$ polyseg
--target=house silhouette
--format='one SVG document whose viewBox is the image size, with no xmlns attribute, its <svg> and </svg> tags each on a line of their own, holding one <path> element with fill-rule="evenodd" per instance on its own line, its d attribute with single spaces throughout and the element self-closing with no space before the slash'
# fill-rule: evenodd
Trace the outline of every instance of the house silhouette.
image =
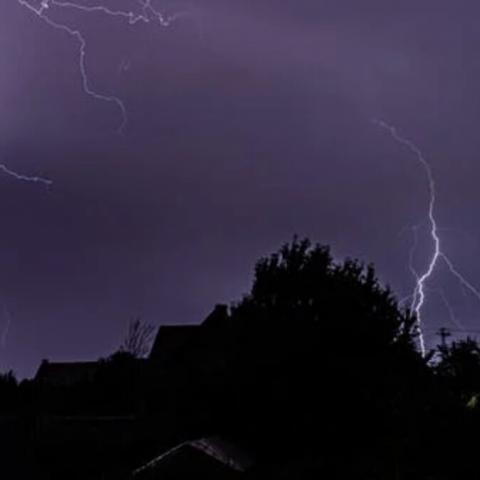
<svg viewBox="0 0 480 480">
<path fill-rule="evenodd" d="M 43 360 L 33 380 L 40 385 L 56 387 L 69 387 L 78 384 L 92 381 L 97 373 L 99 366 L 99 362 L 51 362 L 47 360 Z"/>
</svg>

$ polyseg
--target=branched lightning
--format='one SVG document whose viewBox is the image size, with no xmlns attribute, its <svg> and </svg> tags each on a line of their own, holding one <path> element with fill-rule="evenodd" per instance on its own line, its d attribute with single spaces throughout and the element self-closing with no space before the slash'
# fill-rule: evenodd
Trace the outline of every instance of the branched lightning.
<svg viewBox="0 0 480 480">
<path fill-rule="evenodd" d="M 416 245 L 416 230 L 414 230 L 415 234 L 415 241 L 414 246 L 410 252 L 410 269 L 415 278 L 416 282 L 411 298 L 411 309 L 416 313 L 417 328 L 419 336 L 419 343 L 421 354 L 425 357 L 426 351 L 425 341 L 422 328 L 423 321 L 422 314 L 422 310 L 426 301 L 426 285 L 432 276 L 440 261 L 443 261 L 449 271 L 459 282 L 466 289 L 480 301 L 480 291 L 461 274 L 446 254 L 442 251 L 438 225 L 435 214 L 436 200 L 436 186 L 432 168 L 417 145 L 410 140 L 400 135 L 395 127 L 381 120 L 375 120 L 374 123 L 387 131 L 396 142 L 405 147 L 414 155 L 424 171 L 428 184 L 429 197 L 428 210 L 429 233 L 433 244 L 433 250 L 426 270 L 420 275 L 413 266 L 413 251 Z M 452 314 L 447 300 L 447 306 Z M 444 294 L 441 298 L 446 301 Z"/>
<path fill-rule="evenodd" d="M 73 9 L 87 13 L 99 13 L 114 17 L 119 17 L 125 19 L 129 24 L 134 25 L 139 22 L 147 23 L 153 20 L 158 22 L 161 26 L 166 27 L 183 14 L 178 14 L 167 16 L 163 14 L 151 5 L 152 0 L 139 0 L 140 12 L 136 13 L 132 11 L 114 10 L 102 5 L 88 6 L 69 1 L 55 0 L 44 0 L 37 6 L 26 0 L 16 0 L 21 5 L 37 16 L 52 28 L 62 31 L 75 39 L 79 47 L 79 68 L 84 92 L 93 99 L 114 104 L 119 109 L 122 119 L 118 129 L 120 133 L 124 130 L 128 120 L 127 110 L 124 101 L 115 95 L 110 95 L 98 92 L 92 87 L 87 68 L 87 42 L 85 37 L 80 30 L 58 22 L 50 17 L 47 12 L 53 8 L 62 9 Z"/>
<path fill-rule="evenodd" d="M 443 289 L 435 289 L 430 292 L 436 292 L 444 304 L 449 316 L 451 323 L 458 329 L 464 331 L 465 328 L 456 316 L 454 310 L 449 301 Z M 412 226 L 413 242 L 409 254 L 409 269 L 416 281 L 417 285 L 420 277 L 415 267 L 414 262 L 414 258 L 415 252 L 417 248 L 418 242 L 418 226 Z M 402 299 L 400 303 L 402 304 L 408 301 L 411 303 L 414 297 L 414 294 L 410 294 L 409 296 L 404 299 Z"/>
<path fill-rule="evenodd" d="M 445 293 L 444 290 L 440 289 L 436 291 L 444 304 L 448 312 L 450 319 L 451 323 L 460 331 L 464 332 L 466 329 L 464 325 L 462 323 L 457 317 L 452 306 L 451 306 Z"/>
<path fill-rule="evenodd" d="M 179 17 L 179 13 L 168 17 L 153 7 L 150 0 L 140 0 L 139 3 L 141 7 L 140 13 L 136 13 L 132 11 L 113 10 L 103 5 L 86 6 L 73 2 L 57 0 L 47 0 L 53 5 L 58 7 L 74 9 L 88 13 L 94 13 L 99 12 L 114 17 L 121 17 L 127 20 L 131 24 L 133 25 L 139 22 L 149 23 L 152 19 L 158 21 L 161 25 L 166 27 L 170 25 L 172 21 Z"/>
</svg>

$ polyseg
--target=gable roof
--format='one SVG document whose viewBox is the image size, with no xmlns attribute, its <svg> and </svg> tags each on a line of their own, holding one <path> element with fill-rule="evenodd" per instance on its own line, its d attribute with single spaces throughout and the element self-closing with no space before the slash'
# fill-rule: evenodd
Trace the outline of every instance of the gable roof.
<svg viewBox="0 0 480 480">
<path fill-rule="evenodd" d="M 133 478 L 148 478 L 158 473 L 174 473 L 181 470 L 183 472 L 184 468 L 189 468 L 201 478 L 202 474 L 209 475 L 220 474 L 221 477 L 228 474 L 235 476 L 244 472 L 252 466 L 252 462 L 248 455 L 243 452 L 235 446 L 218 437 L 208 437 L 182 443 L 168 450 L 133 472 Z"/>
<path fill-rule="evenodd" d="M 159 327 L 149 358 L 155 360 L 163 360 L 168 359 L 179 354 L 183 354 L 197 345 L 202 342 L 202 335 L 207 330 L 209 338 L 212 338 L 212 331 L 220 329 L 227 323 L 228 317 L 228 307 L 224 305 L 216 305 L 212 311 L 201 324 L 177 325 L 164 325 Z M 205 335 L 203 335 L 203 340 L 205 339 Z"/>
</svg>

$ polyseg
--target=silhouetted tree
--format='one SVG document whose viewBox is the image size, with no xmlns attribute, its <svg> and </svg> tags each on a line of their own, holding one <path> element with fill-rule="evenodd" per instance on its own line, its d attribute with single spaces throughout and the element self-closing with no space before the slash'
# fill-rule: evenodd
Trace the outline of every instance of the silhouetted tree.
<svg viewBox="0 0 480 480">
<path fill-rule="evenodd" d="M 447 383 L 449 390 L 459 396 L 462 401 L 467 403 L 476 397 L 480 392 L 480 347 L 476 341 L 468 337 L 466 340 L 453 342 L 449 345 L 439 345 L 440 358 L 438 363 L 435 367 L 437 374 Z"/>
<path fill-rule="evenodd" d="M 18 383 L 13 371 L 9 371 L 3 374 L 0 374 L 0 413 L 14 410 L 18 407 L 17 403 L 18 399 Z"/>
<path fill-rule="evenodd" d="M 400 402 L 412 394 L 396 383 L 409 377 L 411 384 L 421 383 L 429 371 L 415 348 L 415 318 L 406 310 L 401 310 L 390 289 L 379 284 L 372 266 L 366 267 L 358 261 L 348 259 L 342 263 L 334 262 L 328 247 L 312 246 L 309 240 L 296 240 L 284 246 L 278 252 L 257 262 L 252 292 L 232 308 L 230 321 L 233 326 L 230 343 L 225 354 L 231 358 L 230 391 L 234 392 L 235 415 L 228 414 L 239 421 L 238 427 L 250 438 L 261 440 L 277 449 L 289 437 L 300 436 L 316 443 L 328 438 L 330 446 L 347 436 L 360 439 L 370 422 L 370 430 L 380 436 L 384 421 L 391 420 L 392 411 L 398 411 Z"/>
<path fill-rule="evenodd" d="M 120 349 L 122 352 L 126 352 L 137 358 L 143 358 L 149 353 L 152 342 L 155 329 L 153 325 L 144 322 L 138 317 L 130 321 L 127 334 L 122 344 Z"/>
</svg>

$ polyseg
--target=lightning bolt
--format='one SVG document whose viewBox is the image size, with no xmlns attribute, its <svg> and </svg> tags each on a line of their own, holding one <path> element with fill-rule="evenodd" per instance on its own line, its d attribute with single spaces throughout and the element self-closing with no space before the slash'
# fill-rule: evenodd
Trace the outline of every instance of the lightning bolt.
<svg viewBox="0 0 480 480">
<path fill-rule="evenodd" d="M 413 265 L 413 251 L 416 245 L 416 230 L 414 230 L 415 234 L 415 241 L 414 246 L 410 252 L 410 269 L 416 280 L 415 286 L 411 298 L 411 309 L 415 312 L 419 337 L 419 345 L 422 355 L 425 356 L 426 352 L 425 340 L 422 327 L 423 325 L 422 310 L 426 301 L 426 286 L 441 261 L 447 266 L 450 273 L 456 278 L 460 285 L 470 292 L 480 302 L 480 291 L 461 274 L 446 254 L 442 251 L 438 225 L 435 214 L 436 200 L 436 184 L 432 169 L 419 147 L 415 143 L 399 134 L 398 129 L 382 120 L 373 120 L 374 124 L 387 131 L 396 142 L 410 151 L 423 169 L 428 183 L 429 198 L 428 209 L 429 232 L 433 246 L 433 250 L 427 267 L 422 274 L 417 273 Z M 445 295 L 442 300 L 446 300 Z"/>
<path fill-rule="evenodd" d="M 24 182 L 41 183 L 49 187 L 53 184 L 52 180 L 42 177 L 36 176 L 32 176 L 21 174 L 8 168 L 5 164 L 0 164 L 0 171 L 1 171 L 17 180 L 24 181 Z"/>
<path fill-rule="evenodd" d="M 87 13 L 99 13 L 117 18 L 122 18 L 132 25 L 134 25 L 140 22 L 148 23 L 153 20 L 157 21 L 162 27 L 167 27 L 177 18 L 185 14 L 179 13 L 169 16 L 163 14 L 152 6 L 152 0 L 139 0 L 140 12 L 136 13 L 132 11 L 113 10 L 103 5 L 88 6 L 67 1 L 57 0 L 44 0 L 37 6 L 26 0 L 16 0 L 19 4 L 27 9 L 34 14 L 51 27 L 67 34 L 77 42 L 79 50 L 79 69 L 81 77 L 83 90 L 85 94 L 96 100 L 113 104 L 117 107 L 121 115 L 121 120 L 118 130 L 119 133 L 123 132 L 128 122 L 127 110 L 124 101 L 115 95 L 111 95 L 99 92 L 92 87 L 87 68 L 87 42 L 85 37 L 79 29 L 70 27 L 66 24 L 57 22 L 46 13 L 53 8 L 62 9 L 72 9 Z"/>
</svg>

